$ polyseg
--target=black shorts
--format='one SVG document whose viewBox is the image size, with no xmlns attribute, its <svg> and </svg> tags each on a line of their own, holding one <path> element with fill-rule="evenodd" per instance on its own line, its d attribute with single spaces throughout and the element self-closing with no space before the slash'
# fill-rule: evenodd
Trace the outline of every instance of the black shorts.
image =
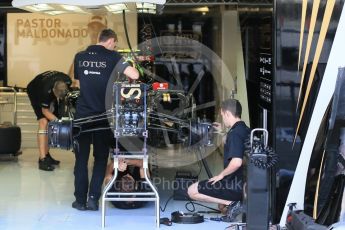
<svg viewBox="0 0 345 230">
<path fill-rule="evenodd" d="M 242 200 L 242 187 L 241 183 L 236 185 L 235 181 L 237 180 L 223 179 L 212 185 L 212 182 L 208 182 L 208 180 L 204 180 L 199 182 L 198 185 L 198 192 L 205 195 L 216 198 L 231 201 L 237 201 Z"/>
<path fill-rule="evenodd" d="M 39 120 L 43 118 L 45 118 L 45 117 L 42 112 L 42 107 L 37 105 L 33 105 L 32 103 L 32 106 L 37 118 L 37 120 Z"/>
<path fill-rule="evenodd" d="M 28 94 L 31 104 L 32 107 L 37 118 L 37 120 L 39 120 L 43 118 L 45 118 L 45 117 L 42 112 L 42 108 L 40 104 L 38 104 L 36 100 L 29 95 L 31 94 Z M 57 109 L 55 109 L 56 110 L 52 113 L 57 117 L 58 117 Z"/>
</svg>

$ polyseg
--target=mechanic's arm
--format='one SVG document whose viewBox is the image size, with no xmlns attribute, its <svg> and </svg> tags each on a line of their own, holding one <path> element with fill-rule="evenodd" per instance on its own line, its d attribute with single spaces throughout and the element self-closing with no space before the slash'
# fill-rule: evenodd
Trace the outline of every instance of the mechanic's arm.
<svg viewBox="0 0 345 230">
<path fill-rule="evenodd" d="M 240 158 L 232 158 L 228 165 L 220 174 L 224 177 L 231 174 L 241 167 L 242 163 L 242 159 Z"/>
<path fill-rule="evenodd" d="M 50 121 L 55 120 L 58 118 L 47 108 L 42 107 L 42 112 L 45 117 Z"/>
<path fill-rule="evenodd" d="M 133 67 L 129 66 L 125 68 L 124 73 L 126 76 L 134 80 L 138 79 L 139 77 L 139 73 L 137 69 Z"/>
<path fill-rule="evenodd" d="M 107 166 L 106 170 L 105 179 L 105 184 L 107 184 L 111 179 L 113 175 L 114 168 L 113 161 L 111 161 Z"/>
<path fill-rule="evenodd" d="M 213 182 L 212 184 L 216 183 L 217 181 L 221 180 L 226 176 L 231 174 L 240 168 L 242 164 L 242 159 L 240 158 L 232 158 L 227 167 L 218 175 L 210 179 L 209 178 L 209 182 Z"/>
<path fill-rule="evenodd" d="M 108 184 L 111 179 L 112 179 L 114 170 L 114 163 L 113 158 L 108 164 L 107 166 L 104 180 L 105 184 Z M 121 172 L 124 172 L 127 168 L 127 164 L 123 158 L 119 158 L 119 166 L 118 170 Z"/>
<path fill-rule="evenodd" d="M 77 58 L 77 54 L 74 58 L 73 64 L 72 66 L 73 70 L 71 68 L 70 72 L 73 71 L 73 75 L 72 83 L 71 87 L 75 87 L 80 89 L 80 85 L 78 73 L 78 68 L 76 68 L 78 65 Z"/>
<path fill-rule="evenodd" d="M 142 168 L 143 166 L 143 160 L 135 159 L 126 159 L 125 161 L 127 164 L 128 165 L 136 166 L 137 167 Z"/>
</svg>

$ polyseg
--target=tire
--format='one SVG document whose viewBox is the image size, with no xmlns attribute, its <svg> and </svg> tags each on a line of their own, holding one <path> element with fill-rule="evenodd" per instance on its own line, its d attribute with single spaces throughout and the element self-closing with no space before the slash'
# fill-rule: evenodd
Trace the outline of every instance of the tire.
<svg viewBox="0 0 345 230">
<path fill-rule="evenodd" d="M 20 127 L 16 126 L 8 126 L 0 125 L 0 154 L 15 154 L 20 150 L 21 146 L 21 131 Z"/>
</svg>

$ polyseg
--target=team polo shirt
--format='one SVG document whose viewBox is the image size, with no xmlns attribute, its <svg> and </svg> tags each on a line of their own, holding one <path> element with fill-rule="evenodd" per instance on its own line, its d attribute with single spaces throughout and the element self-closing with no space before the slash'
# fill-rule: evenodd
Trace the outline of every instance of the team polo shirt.
<svg viewBox="0 0 345 230">
<path fill-rule="evenodd" d="M 53 88 L 56 81 L 63 81 L 69 86 L 70 86 L 72 82 L 69 76 L 61 72 L 55 71 L 48 71 L 38 75 L 29 83 L 27 87 L 28 93 L 32 101 L 32 103 L 38 106 L 45 108 L 49 108 L 51 103 L 56 100 L 56 98 L 53 92 Z"/>
<path fill-rule="evenodd" d="M 76 116 L 79 118 L 100 114 L 105 112 L 105 100 L 107 84 L 115 67 L 116 72 L 122 74 L 129 65 L 118 52 L 109 50 L 100 45 L 91 45 L 86 50 L 76 54 L 74 62 L 74 73 L 75 79 L 78 79 L 80 83 L 80 95 L 77 102 Z"/>
<path fill-rule="evenodd" d="M 249 138 L 250 129 L 249 129 L 243 121 L 237 121 L 231 128 L 227 133 L 226 142 L 224 146 L 224 168 L 226 168 L 233 157 L 234 158 L 239 158 L 243 159 L 245 148 L 245 142 L 247 138 Z M 241 166 L 241 167 L 231 174 L 228 176 L 233 180 L 236 176 L 238 181 L 242 181 L 243 175 L 243 166 Z"/>
</svg>

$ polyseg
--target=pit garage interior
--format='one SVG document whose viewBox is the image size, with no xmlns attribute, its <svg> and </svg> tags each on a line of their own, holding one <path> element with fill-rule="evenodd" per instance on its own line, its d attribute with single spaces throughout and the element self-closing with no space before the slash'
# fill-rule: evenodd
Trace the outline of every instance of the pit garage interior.
<svg viewBox="0 0 345 230">
<path fill-rule="evenodd" d="M 203 202 L 190 202 L 186 196 L 186 183 L 206 179 L 218 174 L 223 168 L 223 155 L 222 134 L 212 132 L 206 143 L 183 144 L 179 133 L 173 132 L 169 122 L 161 123 L 148 131 L 148 161 L 152 182 L 157 188 L 159 196 L 160 218 L 166 217 L 171 220 L 173 212 L 196 213 L 204 217 L 202 223 L 189 224 L 173 222 L 171 227 L 165 221 L 157 224 L 154 201 L 136 209 L 119 209 L 106 201 L 106 229 L 222 229 L 345 229 L 345 199 L 344 195 L 345 155 L 345 95 L 345 62 L 342 56 L 345 49 L 345 25 L 344 0 L 166 0 L 164 4 L 148 9 L 139 9 L 133 1 L 126 3 L 126 10 L 105 10 L 104 5 L 119 1 L 99 1 L 85 12 L 69 10 L 48 14 L 49 10 L 34 10 L 23 7 L 15 7 L 16 1 L 2 0 L 0 6 L 0 229 L 102 229 L 101 208 L 97 212 L 75 210 L 70 206 L 74 200 L 74 152 L 52 147 L 49 152 L 62 163 L 51 172 L 38 170 L 37 121 L 26 92 L 26 86 L 37 74 L 53 69 L 73 76 L 73 58 L 76 53 L 94 43 L 101 28 L 112 28 L 118 35 L 117 49 L 129 62 L 136 63 L 141 75 L 140 81 L 165 83 L 168 91 L 154 98 L 155 108 L 168 119 L 188 122 L 193 119 L 200 123 L 221 122 L 220 103 L 227 98 L 236 98 L 242 105 L 242 119 L 251 129 L 262 128 L 268 132 L 258 131 L 257 143 L 268 141 L 266 154 L 271 153 L 275 162 L 257 167 L 249 156 L 245 166 L 247 173 L 246 182 L 248 186 L 241 211 L 236 220 L 237 224 L 222 221 L 222 214 L 215 212 L 217 205 Z M 45 2 L 52 5 L 77 3 L 57 0 Z M 71 114 L 65 108 L 74 106 L 67 103 L 61 109 L 66 117 Z M 93 165 L 93 156 L 89 158 L 89 176 Z M 90 1 L 76 1 L 81 7 Z M 43 1 L 32 1 L 31 5 L 40 4 Z"/>
</svg>

